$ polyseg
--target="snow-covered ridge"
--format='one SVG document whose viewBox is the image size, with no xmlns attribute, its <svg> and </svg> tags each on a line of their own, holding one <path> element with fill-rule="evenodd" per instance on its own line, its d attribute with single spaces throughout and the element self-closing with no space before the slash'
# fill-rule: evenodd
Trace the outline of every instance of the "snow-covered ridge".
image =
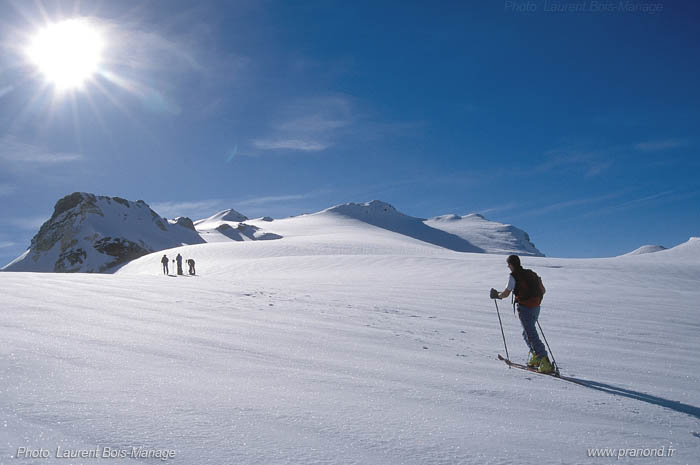
<svg viewBox="0 0 700 465">
<path fill-rule="evenodd" d="M 348 203 L 334 206 L 319 213 L 324 214 L 331 214 L 340 215 L 351 218 L 428 243 L 456 251 L 482 253 L 484 250 L 465 239 L 449 232 L 435 228 L 425 223 L 424 219 L 417 218 L 406 215 L 398 211 L 390 204 L 376 200 L 361 204 L 355 203 Z"/>
<path fill-rule="evenodd" d="M 427 219 L 416 218 L 403 214 L 390 204 L 376 200 L 365 203 L 348 203 L 332 207 L 321 212 L 338 214 L 353 218 L 373 225 L 455 251 L 503 254 L 517 254 L 531 256 L 545 256 L 535 246 L 526 232 L 514 226 L 488 220 L 482 215 L 475 213 L 464 216 L 449 214 Z"/>
<path fill-rule="evenodd" d="M 186 244 L 195 244 L 205 242 L 191 226 L 192 222 L 186 218 L 180 218 L 171 223 L 162 218 L 142 200 L 134 202 L 118 197 L 97 196 L 93 194 L 76 192 L 61 199 L 56 203 L 53 214 L 41 227 L 39 231 L 33 238 L 29 249 L 2 270 L 9 271 L 64 272 L 112 272 L 125 263 L 139 257 L 153 252 Z"/>
<path fill-rule="evenodd" d="M 183 245 L 220 242 L 264 241 L 305 237 L 312 243 L 331 242 L 333 250 L 353 250 L 356 244 L 366 243 L 376 253 L 390 254 L 409 249 L 436 247 L 453 251 L 479 253 L 517 253 L 523 255 L 542 256 L 525 232 L 513 226 L 490 221 L 477 213 L 465 216 L 443 215 L 427 220 L 406 215 L 388 203 L 377 200 L 364 203 L 345 203 L 314 213 L 276 220 L 266 216 L 252 220 L 232 208 L 195 221 L 183 216 L 168 220 L 162 218 L 143 201 L 132 202 L 118 197 L 98 196 L 86 193 L 75 193 L 58 200 L 54 213 L 33 239 L 30 249 L 3 269 L 9 271 L 81 272 L 112 272 L 125 263 L 146 254 Z"/>
<path fill-rule="evenodd" d="M 439 216 L 425 220 L 425 224 L 431 227 L 442 230 L 462 238 L 482 249 L 487 253 L 500 254 L 514 254 L 534 256 L 545 256 L 535 246 L 526 232 L 514 226 L 488 220 L 482 215 L 475 213 L 462 216 L 452 214 Z"/>
<path fill-rule="evenodd" d="M 658 246 L 645 246 L 632 252 L 615 257 L 621 259 L 630 259 L 639 262 L 649 262 L 659 258 L 676 261 L 696 261 L 700 260 L 700 237 L 690 237 L 687 241 L 670 248 L 663 248 L 655 250 Z M 647 253 L 643 250 L 649 250 Z"/>
<path fill-rule="evenodd" d="M 666 247 L 659 245 L 645 245 L 630 252 L 623 255 L 624 256 L 639 255 L 658 252 L 663 250 L 667 250 Z"/>
</svg>

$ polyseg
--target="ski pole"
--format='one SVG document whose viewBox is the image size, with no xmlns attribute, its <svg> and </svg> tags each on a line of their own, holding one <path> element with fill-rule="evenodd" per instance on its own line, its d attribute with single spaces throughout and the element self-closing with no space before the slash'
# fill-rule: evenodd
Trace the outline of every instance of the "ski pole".
<svg viewBox="0 0 700 465">
<path fill-rule="evenodd" d="M 507 359 L 510 360 L 508 352 L 507 347 L 506 341 L 502 325 L 502 323 L 499 310 L 496 299 L 494 299 L 494 302 L 496 306 L 499 323 L 502 334 Z M 510 369 L 510 364 L 509 367 Z"/>
<path fill-rule="evenodd" d="M 537 320 L 537 324 L 540 331 L 547 347 L 547 349 L 552 358 L 552 361 L 557 372 L 558 373 L 559 372 L 558 365 L 554 357 L 545 335 L 539 322 Z"/>
</svg>

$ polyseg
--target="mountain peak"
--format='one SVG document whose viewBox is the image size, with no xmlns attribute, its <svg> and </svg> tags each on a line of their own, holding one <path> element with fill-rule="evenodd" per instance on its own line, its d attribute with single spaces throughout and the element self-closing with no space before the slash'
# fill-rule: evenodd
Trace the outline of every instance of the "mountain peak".
<svg viewBox="0 0 700 465">
<path fill-rule="evenodd" d="M 222 210 L 207 218 L 198 220 L 194 222 L 194 225 L 200 225 L 204 223 L 227 222 L 240 222 L 247 221 L 249 218 L 242 214 L 231 208 L 231 209 Z"/>
<path fill-rule="evenodd" d="M 330 213 L 343 216 L 410 237 L 425 242 L 452 250 L 463 252 L 483 252 L 483 250 L 463 238 L 442 230 L 426 225 L 424 219 L 413 217 L 400 212 L 388 203 L 377 200 L 364 203 L 348 203 L 329 208 L 320 212 L 324 214 Z"/>
<path fill-rule="evenodd" d="M 176 222 L 180 227 L 175 228 L 155 212 L 142 200 L 134 202 L 118 197 L 99 196 L 91 193 L 75 192 L 56 201 L 52 217 L 44 223 L 37 234 L 32 238 L 29 250 L 2 269 L 9 271 L 67 272 L 108 272 L 129 261 L 152 252 L 181 245 L 185 243 L 199 243 L 204 242 L 194 230 L 188 228 L 186 219 L 180 219 Z"/>
<path fill-rule="evenodd" d="M 362 203 L 355 203 L 353 202 L 342 204 L 323 210 L 325 212 L 330 212 L 342 214 L 349 216 L 378 215 L 394 214 L 403 215 L 403 214 L 397 211 L 391 204 L 378 200 L 371 200 L 373 201 Z"/>
</svg>

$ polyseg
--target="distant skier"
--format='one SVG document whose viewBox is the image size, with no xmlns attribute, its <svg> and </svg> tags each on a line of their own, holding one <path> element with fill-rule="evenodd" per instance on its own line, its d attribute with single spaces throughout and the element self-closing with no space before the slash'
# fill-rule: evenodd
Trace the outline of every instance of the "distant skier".
<svg viewBox="0 0 700 465">
<path fill-rule="evenodd" d="M 178 253 L 177 257 L 176 255 L 177 269 L 177 274 L 179 275 L 183 275 L 183 271 L 182 264 L 183 259 L 181 255 Z"/>
<path fill-rule="evenodd" d="M 540 278 L 533 270 L 523 269 L 518 255 L 510 255 L 507 259 L 507 263 L 511 272 L 506 289 L 500 293 L 495 289 L 491 289 L 490 295 L 491 299 L 501 299 L 509 296 L 512 291 L 515 296 L 519 318 L 523 327 L 523 337 L 530 351 L 530 358 L 527 366 L 538 367 L 539 373 L 551 373 L 555 370 L 548 357 L 546 349 L 537 332 L 536 326 L 540 311 L 540 306 L 545 290 Z"/>
<path fill-rule="evenodd" d="M 163 270 L 164 274 L 168 275 L 169 273 L 168 266 L 169 260 L 167 256 L 168 255 L 163 255 L 161 262 L 163 266 Z"/>
<path fill-rule="evenodd" d="M 185 262 L 188 264 L 189 270 L 188 269 L 189 275 L 195 275 L 195 260 L 193 259 L 189 259 Z"/>
</svg>

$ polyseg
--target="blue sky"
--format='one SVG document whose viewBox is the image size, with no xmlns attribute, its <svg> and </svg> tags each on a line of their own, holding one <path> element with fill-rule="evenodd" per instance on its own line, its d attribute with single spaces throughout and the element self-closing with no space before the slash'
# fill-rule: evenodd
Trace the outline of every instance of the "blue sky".
<svg viewBox="0 0 700 465">
<path fill-rule="evenodd" d="M 579 12 L 553 11 L 553 2 L 483 2 L 186 1 L 0 2 L 0 261 L 6 263 L 24 250 L 59 198 L 77 190 L 144 200 L 163 216 L 204 217 L 228 207 L 248 215 L 281 217 L 316 211 L 340 203 L 380 199 L 415 217 L 481 212 L 489 219 L 511 223 L 529 232 L 537 247 L 551 257 L 596 257 L 621 254 L 645 244 L 675 245 L 700 234 L 700 190 L 697 128 L 700 122 L 700 9 L 692 2 L 627 2 L 623 11 L 592 11 L 590 2 Z M 105 45 L 99 70 L 81 89 L 60 93 L 27 59 L 23 48 L 44 24 L 74 17 L 87 18 L 102 34 Z"/>
</svg>

